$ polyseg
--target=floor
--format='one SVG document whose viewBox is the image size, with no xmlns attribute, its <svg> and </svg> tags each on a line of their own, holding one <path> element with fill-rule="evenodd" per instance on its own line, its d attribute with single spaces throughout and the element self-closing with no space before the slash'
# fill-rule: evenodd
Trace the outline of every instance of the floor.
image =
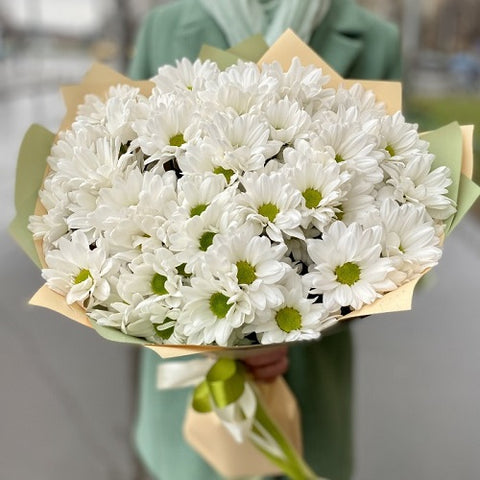
<svg viewBox="0 0 480 480">
<path fill-rule="evenodd" d="M 62 115 L 63 107 L 55 87 L 38 90 L 25 88 L 20 92 L 0 96 L 1 157 L 3 173 L 0 177 L 2 208 L 0 212 L 0 379 L 3 386 L 0 396 L 0 478 L 10 480 L 85 480 L 144 480 L 148 478 L 137 461 L 131 445 L 131 430 L 135 407 L 135 349 L 125 345 L 108 343 L 90 330 L 42 309 L 27 306 L 27 300 L 41 284 L 40 274 L 7 234 L 6 228 L 13 215 L 13 185 L 16 155 L 23 133 L 31 122 L 38 122 L 54 130 Z M 446 241 L 444 258 L 421 290 L 416 293 L 412 312 L 362 319 L 352 325 L 355 345 L 354 425 L 355 437 L 355 480 L 440 480 L 444 479 L 471 480 L 478 478 L 480 470 L 480 319 L 478 307 L 480 260 L 480 219 L 470 215 Z M 74 66 L 79 72 L 86 66 L 81 63 Z"/>
</svg>

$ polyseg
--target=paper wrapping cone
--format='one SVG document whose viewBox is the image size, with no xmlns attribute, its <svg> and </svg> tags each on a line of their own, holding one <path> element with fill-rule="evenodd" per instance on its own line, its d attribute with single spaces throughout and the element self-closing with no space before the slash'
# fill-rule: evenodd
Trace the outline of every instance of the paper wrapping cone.
<svg viewBox="0 0 480 480">
<path fill-rule="evenodd" d="M 218 418 L 215 413 L 198 413 L 190 407 L 187 411 L 183 432 L 186 440 L 214 469 L 227 478 L 231 478 L 252 475 L 278 475 L 283 473 L 271 462 L 248 440 L 243 443 L 237 443 Z M 302 454 L 302 446 L 300 414 L 296 400 L 290 389 L 282 377 L 271 383 L 262 383 L 257 385 L 261 400 L 266 409 L 295 449 Z"/>
</svg>

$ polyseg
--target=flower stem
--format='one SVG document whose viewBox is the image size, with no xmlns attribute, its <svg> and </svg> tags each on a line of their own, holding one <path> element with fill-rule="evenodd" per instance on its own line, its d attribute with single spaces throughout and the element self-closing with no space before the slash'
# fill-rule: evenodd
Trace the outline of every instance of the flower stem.
<svg viewBox="0 0 480 480">
<path fill-rule="evenodd" d="M 254 445 L 268 458 L 284 472 L 287 476 L 293 480 L 325 480 L 315 474 L 295 449 L 285 437 L 279 428 L 271 418 L 258 400 L 256 415 L 250 438 Z"/>
</svg>

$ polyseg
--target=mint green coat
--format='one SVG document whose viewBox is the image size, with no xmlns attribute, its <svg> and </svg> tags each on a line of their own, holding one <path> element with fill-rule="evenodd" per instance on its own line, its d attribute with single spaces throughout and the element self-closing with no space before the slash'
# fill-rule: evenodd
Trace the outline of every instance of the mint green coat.
<svg viewBox="0 0 480 480">
<path fill-rule="evenodd" d="M 313 345 L 290 348 L 290 368 L 286 377 L 298 400 L 302 413 L 305 454 L 307 460 L 317 473 L 332 480 L 347 480 L 352 474 L 351 402 L 352 354 L 350 334 L 346 326 L 338 332 L 326 337 Z M 152 475 L 161 480 L 214 480 L 220 478 L 182 439 L 182 423 L 190 392 L 188 389 L 160 392 L 156 390 L 156 368 L 161 359 L 150 351 L 142 352 L 139 405 L 135 434 L 135 442 L 140 457 Z M 400 72 L 399 37 L 395 27 L 377 18 L 349 0 L 332 0 L 332 6 L 326 18 L 313 34 L 309 45 L 344 77 L 368 79 L 399 79 Z M 143 79 L 153 76 L 162 64 L 174 64 L 175 60 L 184 57 L 195 60 L 201 46 L 206 43 L 221 48 L 229 47 L 221 30 L 195 0 L 182 0 L 158 7 L 150 12 L 142 24 L 129 74 L 132 78 Z"/>
</svg>

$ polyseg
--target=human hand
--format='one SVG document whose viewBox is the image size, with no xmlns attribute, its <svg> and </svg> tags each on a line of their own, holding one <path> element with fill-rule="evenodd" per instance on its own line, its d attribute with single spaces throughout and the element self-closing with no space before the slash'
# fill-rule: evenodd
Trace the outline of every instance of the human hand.
<svg viewBox="0 0 480 480">
<path fill-rule="evenodd" d="M 283 374 L 287 371 L 289 362 L 288 355 L 288 346 L 280 346 L 280 347 L 243 359 L 243 361 L 254 378 L 256 380 L 267 382 L 272 382 L 279 376 Z"/>
</svg>

